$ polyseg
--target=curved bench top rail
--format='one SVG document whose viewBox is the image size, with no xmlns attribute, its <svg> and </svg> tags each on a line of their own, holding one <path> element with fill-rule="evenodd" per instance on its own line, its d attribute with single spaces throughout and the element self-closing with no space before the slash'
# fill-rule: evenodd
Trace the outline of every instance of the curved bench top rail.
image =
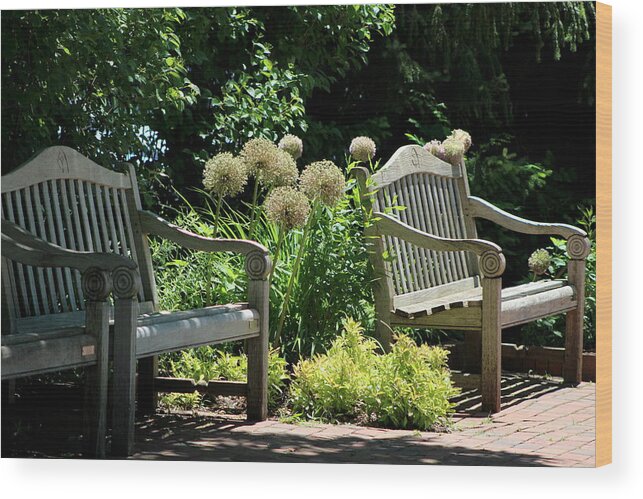
<svg viewBox="0 0 643 499">
<path fill-rule="evenodd" d="M 377 188 L 385 186 L 405 176 L 416 173 L 427 173 L 439 176 L 451 178 L 462 178 L 462 172 L 460 166 L 453 166 L 441 160 L 419 146 L 415 145 L 406 145 L 398 149 L 384 166 L 372 176 L 373 188 Z"/>
<path fill-rule="evenodd" d="M 17 168 L 2 177 L 1 193 L 9 192 L 28 187 L 34 184 L 57 179 L 76 179 L 114 188 L 121 188 L 128 189 L 132 188 L 130 177 L 126 174 L 122 174 L 103 167 L 92 161 L 73 149 L 65 146 L 52 146 L 41 151 Z"/>
</svg>

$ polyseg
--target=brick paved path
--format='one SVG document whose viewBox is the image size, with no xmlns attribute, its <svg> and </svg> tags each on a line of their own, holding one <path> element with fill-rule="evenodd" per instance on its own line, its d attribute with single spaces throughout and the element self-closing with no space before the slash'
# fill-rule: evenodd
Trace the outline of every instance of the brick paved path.
<svg viewBox="0 0 643 499">
<path fill-rule="evenodd" d="M 518 466 L 594 466 L 595 452 L 595 392 L 593 384 L 584 383 L 575 389 L 544 380 L 507 375 L 503 378 L 503 411 L 490 418 L 479 412 L 479 397 L 476 389 L 465 391 L 459 398 L 459 410 L 455 418 L 455 429 L 450 433 L 419 432 L 359 427 L 354 425 L 286 424 L 273 420 L 252 424 L 242 421 L 214 419 L 210 416 L 196 415 L 156 415 L 138 423 L 135 459 L 166 459 L 222 461 L 413 464 L 487 465 Z"/>
</svg>

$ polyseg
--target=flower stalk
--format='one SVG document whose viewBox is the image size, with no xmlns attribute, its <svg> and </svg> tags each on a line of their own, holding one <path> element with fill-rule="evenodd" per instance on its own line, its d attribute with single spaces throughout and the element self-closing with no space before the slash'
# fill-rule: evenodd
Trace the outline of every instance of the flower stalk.
<svg viewBox="0 0 643 499">
<path fill-rule="evenodd" d="M 278 235 L 273 257 L 273 263 L 268 282 L 271 285 L 274 273 L 277 267 L 280 255 L 281 248 L 286 232 L 283 224 L 279 224 Z"/>
<path fill-rule="evenodd" d="M 249 229 L 248 238 L 252 239 L 254 233 L 257 217 L 258 219 L 257 210 L 258 212 L 257 202 L 259 190 L 259 183 L 258 179 L 255 179 L 253 193 L 251 208 L 251 213 Z"/>
<path fill-rule="evenodd" d="M 215 215 L 213 223 L 213 237 L 216 237 L 218 232 L 218 227 L 223 199 L 223 195 L 219 195 L 217 199 L 215 211 Z"/>
<path fill-rule="evenodd" d="M 298 276 L 299 269 L 307 243 L 308 236 L 313 222 L 316 217 L 317 211 L 317 203 L 314 203 L 311 215 L 308 218 L 304 226 L 302 236 L 295 260 L 288 282 L 277 326 L 273 345 L 278 348 L 281 344 L 281 337 L 286 317 L 288 313 L 290 301 L 294 286 Z"/>
</svg>

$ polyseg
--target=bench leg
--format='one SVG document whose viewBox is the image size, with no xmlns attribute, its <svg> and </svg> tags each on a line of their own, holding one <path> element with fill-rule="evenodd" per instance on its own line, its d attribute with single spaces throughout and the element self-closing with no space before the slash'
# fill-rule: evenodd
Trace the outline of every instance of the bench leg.
<svg viewBox="0 0 643 499">
<path fill-rule="evenodd" d="M 107 416 L 107 407 L 109 348 L 108 350 L 109 334 L 109 326 L 108 307 L 106 302 L 93 302 L 87 301 L 86 308 L 87 325 L 96 338 L 95 352 L 96 356 L 96 364 L 87 368 L 84 390 L 84 456 L 101 458 L 105 457 L 105 447 Z"/>
<path fill-rule="evenodd" d="M 585 297 L 584 285 L 585 281 L 585 260 L 570 260 L 568 263 L 568 282 L 576 287 L 577 308 L 567 313 L 566 318 L 565 347 L 563 377 L 565 382 L 577 385 L 582 381 L 583 328 Z"/>
<path fill-rule="evenodd" d="M 131 455 L 133 449 L 134 437 L 136 359 L 135 355 L 136 339 L 137 301 L 133 299 L 124 299 L 116 298 L 115 303 L 113 370 L 113 405 L 111 454 L 118 457 L 125 457 Z"/>
<path fill-rule="evenodd" d="M 247 378 L 248 387 L 247 396 L 247 416 L 249 420 L 260 421 L 267 419 L 268 405 L 268 388 L 269 326 L 268 320 L 269 316 L 269 284 L 268 280 L 249 280 L 249 306 L 257 310 L 260 315 L 260 333 L 258 337 L 247 340 L 248 373 Z"/>
<path fill-rule="evenodd" d="M 375 336 L 379 342 L 382 347 L 383 351 L 386 353 L 390 352 L 392 347 L 393 341 L 393 331 L 388 321 L 383 318 L 379 317 L 376 319 Z"/>
<path fill-rule="evenodd" d="M 158 375 L 158 356 L 143 358 L 138 360 L 138 383 L 137 388 L 138 410 L 143 414 L 155 414 L 158 400 L 158 394 L 155 388 L 155 379 Z"/>
<path fill-rule="evenodd" d="M 501 407 L 501 326 L 500 321 L 501 299 L 501 278 L 483 278 L 482 316 L 482 365 L 481 380 L 482 410 L 491 413 L 499 412 Z"/>
</svg>

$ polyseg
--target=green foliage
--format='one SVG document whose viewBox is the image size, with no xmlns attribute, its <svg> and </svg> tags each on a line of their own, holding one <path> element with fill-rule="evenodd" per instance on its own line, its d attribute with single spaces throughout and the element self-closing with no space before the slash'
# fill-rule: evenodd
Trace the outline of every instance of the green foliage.
<svg viewBox="0 0 643 499">
<path fill-rule="evenodd" d="M 330 95 L 319 92 L 306 101 L 309 129 L 315 140 L 310 149 L 318 156 L 325 149 L 340 150 L 352 136 L 369 135 L 389 155 L 400 145 L 404 132 L 439 137 L 450 130 L 450 124 L 456 124 L 485 139 L 512 128 L 522 124 L 525 101 L 532 98 L 519 67 L 548 67 L 554 74 L 565 69 L 556 67 L 558 59 L 574 59 L 579 46 L 588 56 L 588 63 L 566 83 L 573 87 L 571 100 L 581 99 L 593 85 L 593 74 L 590 68 L 593 55 L 592 43 L 586 43 L 592 36 L 595 14 L 594 4 L 590 2 L 443 4 L 402 4 L 395 7 L 395 28 L 389 36 L 375 38 L 368 54 L 368 63 L 335 84 Z"/>
<path fill-rule="evenodd" d="M 164 355 L 161 358 L 160 369 L 172 377 L 192 378 L 197 382 L 215 380 L 240 381 L 246 381 L 248 363 L 246 354 L 234 355 L 211 346 L 205 346 Z M 269 356 L 268 373 L 269 409 L 274 410 L 284 398 L 286 383 L 289 378 L 286 360 L 279 356 L 277 350 L 272 350 Z M 192 409 L 202 404 L 202 395 L 198 393 L 191 394 L 173 394 L 165 395 L 163 401 L 168 406 L 186 409 Z"/>
<path fill-rule="evenodd" d="M 333 422 L 354 420 L 397 428 L 431 429 L 438 425 L 448 425 L 453 406 L 449 399 L 458 393 L 452 385 L 446 364 L 447 352 L 439 347 L 418 346 L 409 338 L 403 335 L 398 336 L 391 352 L 385 355 L 377 355 L 377 342 L 363 336 L 360 324 L 347 318 L 343 333 L 335 340 L 326 354 L 318 354 L 307 360 L 302 360 L 295 366 L 290 392 L 290 402 L 293 412 L 307 418 Z"/>
<path fill-rule="evenodd" d="M 161 308 L 165 310 L 188 310 L 223 303 L 237 302 L 244 300 L 246 289 L 246 281 L 242 258 L 236 255 L 221 253 L 195 252 L 186 250 L 165 239 L 152 239 L 150 244 Z M 214 213 L 209 224 L 200 217 L 199 213 L 191 208 L 179 213 L 175 220 L 176 224 L 193 232 L 206 237 L 213 237 L 212 223 L 214 219 Z"/>
<path fill-rule="evenodd" d="M 54 144 L 67 144 L 106 165 L 126 159 L 135 162 L 146 204 L 150 205 L 158 195 L 165 202 L 177 202 L 157 187 L 170 182 L 180 190 L 197 184 L 203 162 L 216 153 L 233 150 L 250 137 L 264 136 L 273 140 L 288 132 L 309 131 L 304 161 L 321 158 L 340 159 L 350 139 L 361 134 L 374 138 L 385 157 L 401 144 L 404 131 L 440 137 L 453 122 L 487 138 L 510 128 L 513 106 L 509 92 L 512 79 L 503 68 L 513 62 L 509 55 L 534 63 L 547 53 L 555 60 L 572 55 L 592 34 L 595 12 L 592 2 L 545 3 L 392 5 L 388 4 L 318 6 L 10 11 L 3 14 L 2 47 L 2 161 L 10 168 L 18 165 L 39 148 Z M 592 50 L 587 49 L 581 87 L 593 89 Z"/>
<path fill-rule="evenodd" d="M 186 65 L 190 68 L 190 78 L 202 91 L 195 106 L 163 115 L 151 125 L 167 145 L 161 159 L 169 165 L 176 186 L 191 186 L 199 164 L 216 152 L 237 150 L 248 138 L 263 137 L 274 141 L 289 132 L 295 133 L 307 130 L 308 120 L 305 115 L 305 101 L 316 90 L 329 91 L 330 85 L 365 63 L 371 45 L 375 36 L 391 34 L 394 24 L 393 6 L 377 5 L 349 6 L 351 5 L 324 6 L 197 8 L 185 9 L 186 19 L 179 33 Z M 327 156 L 316 151 L 316 159 Z"/>
<path fill-rule="evenodd" d="M 355 209 L 354 200 L 356 189 L 351 189 L 334 208 L 323 207 L 318 210 L 310 232 L 293 293 L 295 297 L 285 324 L 283 341 L 284 351 L 307 355 L 326 350 L 340 331 L 345 317 L 350 315 L 370 327 L 374 324 L 374 314 L 370 271 L 367 249 L 363 235 L 364 220 L 361 210 Z M 285 263 L 277 272 L 289 275 L 294 260 L 282 259 Z"/>
<path fill-rule="evenodd" d="M 482 120 L 487 124 L 509 119 L 511 115 L 507 77 L 504 70 L 502 54 L 510 48 L 519 37 L 524 37 L 534 63 L 541 61 L 542 49 L 546 46 L 555 60 L 559 60 L 564 49 L 575 52 L 578 46 L 590 38 L 591 23 L 596 15 L 594 5 L 589 2 L 560 2 L 554 3 L 461 4 L 420 6 L 407 6 L 400 18 L 398 36 L 408 44 L 400 54 L 408 78 L 413 88 L 420 87 L 422 82 L 429 82 L 439 87 L 448 86 L 455 94 L 467 97 L 451 102 L 451 119 L 467 128 L 473 120 Z M 432 73 L 427 68 L 443 69 L 442 76 Z"/>
<path fill-rule="evenodd" d="M 142 132 L 159 110 L 182 110 L 195 102 L 200 90 L 190 82 L 181 50 L 181 41 L 175 32 L 186 17 L 181 9 L 68 9 L 70 10 L 5 11 L 2 17 L 2 163 L 8 167 L 15 167 L 39 149 L 51 145 L 68 145 L 107 165 L 133 157 L 139 160 L 153 156 L 156 149 L 156 138 Z"/>
<path fill-rule="evenodd" d="M 477 151 L 469 153 L 467 164 L 470 186 L 473 195 L 489 200 L 499 207 L 512 213 L 524 213 L 526 208 L 534 210 L 533 203 L 538 201 L 537 193 L 544 191 L 547 180 L 552 174 L 552 170 L 540 164 L 530 163 L 527 159 L 509 151 L 511 144 L 511 136 L 501 136 L 477 147 Z"/>
<path fill-rule="evenodd" d="M 587 232 L 591 247 L 586 263 L 585 288 L 585 307 L 583 327 L 584 335 L 584 349 L 590 349 L 595 348 L 596 334 L 596 218 L 593 207 L 581 208 L 581 216 L 576 223 Z M 565 315 L 546 318 L 526 325 L 522 327 L 523 344 L 532 345 L 564 346 Z M 549 278 L 564 278 L 568 259 L 565 240 L 551 237 L 551 246 L 547 248 L 552 255 L 551 263 L 547 272 Z"/>
<path fill-rule="evenodd" d="M 245 140 L 255 137 L 263 137 L 275 141 L 289 131 L 297 128 L 305 130 L 305 125 L 302 121 L 304 113 L 303 101 L 299 89 L 303 75 L 295 72 L 292 64 L 284 70 L 270 60 L 270 49 L 263 44 L 255 42 L 256 49 L 250 67 L 226 80 L 221 89 L 221 95 L 209 97 L 209 105 L 212 110 L 211 129 L 208 134 L 214 143 L 239 147 Z"/>
<path fill-rule="evenodd" d="M 333 208 L 324 207 L 317 210 L 311 222 L 307 246 L 293 284 L 292 299 L 285 322 L 281 343 L 282 352 L 292 361 L 299 355 L 309 355 L 326 349 L 341 330 L 342 322 L 346 315 L 351 315 L 371 328 L 374 323 L 374 314 L 370 270 L 366 245 L 363 235 L 363 211 L 354 207 L 358 194 L 353 180 L 340 202 Z M 242 258 L 238 255 L 186 251 L 168 240 L 155 239 L 150 242 L 161 307 L 166 310 L 189 309 L 216 304 L 236 302 L 245 300 L 246 280 Z M 270 329 L 274 333 L 299 248 L 302 243 L 302 229 L 287 231 L 283 238 L 276 267 L 272 279 L 270 302 Z M 189 205 L 176 216 L 175 223 L 202 236 L 212 237 L 215 212 L 210 201 L 203 209 Z M 237 239 L 248 239 L 249 215 L 241 209 L 234 209 L 226 205 L 220 217 L 216 236 Z M 279 237 L 279 228 L 260 211 L 253 238 L 263 244 L 274 254 Z"/>
</svg>

